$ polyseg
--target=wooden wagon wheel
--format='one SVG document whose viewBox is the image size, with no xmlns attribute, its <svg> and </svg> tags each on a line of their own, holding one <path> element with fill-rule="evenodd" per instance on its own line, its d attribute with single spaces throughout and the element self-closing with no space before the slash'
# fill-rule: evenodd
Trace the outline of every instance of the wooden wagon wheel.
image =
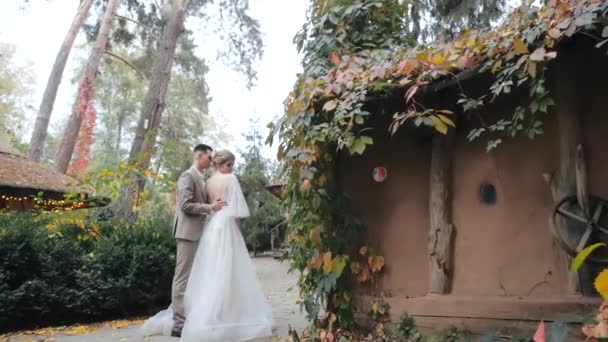
<svg viewBox="0 0 608 342">
<path fill-rule="evenodd" d="M 590 242 L 608 242 L 608 229 L 606 224 L 601 224 L 602 214 L 608 214 L 608 201 L 596 196 L 588 195 L 589 207 L 589 216 L 580 206 L 576 196 L 569 196 L 561 200 L 555 208 L 553 215 L 553 227 L 561 247 L 571 256 L 574 256 L 590 244 Z M 567 229 L 574 230 L 580 238 L 575 246 L 564 237 L 557 223 L 558 218 L 565 220 Z M 596 252 L 587 257 L 587 261 L 594 263 L 608 263 L 608 257 Z"/>
</svg>

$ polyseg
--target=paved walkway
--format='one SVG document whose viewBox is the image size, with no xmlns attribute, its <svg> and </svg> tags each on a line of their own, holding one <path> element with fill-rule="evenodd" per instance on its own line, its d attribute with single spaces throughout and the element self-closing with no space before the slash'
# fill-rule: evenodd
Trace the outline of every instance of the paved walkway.
<svg viewBox="0 0 608 342">
<path fill-rule="evenodd" d="M 299 331 L 305 328 L 307 324 L 303 314 L 300 314 L 299 307 L 296 303 L 297 292 L 296 283 L 297 276 L 293 274 L 287 274 L 288 265 L 268 257 L 254 259 L 254 264 L 265 293 L 273 309 L 275 324 L 275 336 L 270 339 L 260 339 L 255 342 L 282 341 L 287 337 L 288 325 Z M 42 336 L 18 334 L 8 337 L 8 341 L 15 342 L 37 341 L 80 342 L 123 341 L 177 342 L 178 338 L 162 337 L 152 337 L 144 339 L 138 335 L 139 324 L 119 329 L 109 327 L 101 327 L 93 333 L 78 335 L 66 335 Z"/>
</svg>

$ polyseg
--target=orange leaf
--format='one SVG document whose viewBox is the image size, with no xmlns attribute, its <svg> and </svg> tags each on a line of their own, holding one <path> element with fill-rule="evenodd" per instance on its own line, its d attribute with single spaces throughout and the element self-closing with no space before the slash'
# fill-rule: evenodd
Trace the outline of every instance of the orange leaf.
<svg viewBox="0 0 608 342">
<path fill-rule="evenodd" d="M 321 235 L 322 226 L 320 225 L 318 225 L 311 229 L 309 236 L 311 241 L 317 246 L 321 245 Z"/>
<path fill-rule="evenodd" d="M 335 53 L 331 53 L 330 58 L 330 60 L 333 64 L 338 65 L 340 62 L 340 57 L 337 53 L 333 52 Z"/>
<path fill-rule="evenodd" d="M 318 270 L 322 267 L 323 261 L 323 260 L 319 254 L 317 252 L 314 257 L 310 260 L 309 259 L 308 267 L 313 270 Z"/>
<path fill-rule="evenodd" d="M 327 177 L 324 175 L 322 175 L 320 176 L 318 181 L 320 186 L 324 186 L 327 180 Z"/>
<path fill-rule="evenodd" d="M 513 46 L 517 54 L 525 54 L 529 53 L 527 46 L 521 39 L 517 38 L 515 38 L 513 42 Z"/>
<path fill-rule="evenodd" d="M 417 61 L 413 60 L 405 60 L 401 62 L 399 66 L 399 73 L 402 74 L 409 74 L 417 67 L 418 63 Z"/>
<path fill-rule="evenodd" d="M 310 189 L 311 185 L 311 181 L 308 179 L 304 179 L 302 183 L 301 184 L 300 189 L 303 191 L 308 191 Z"/>
<path fill-rule="evenodd" d="M 357 281 L 358 281 L 361 283 L 363 283 L 370 279 L 370 275 L 367 267 L 365 267 L 358 273 L 357 277 Z"/>
</svg>

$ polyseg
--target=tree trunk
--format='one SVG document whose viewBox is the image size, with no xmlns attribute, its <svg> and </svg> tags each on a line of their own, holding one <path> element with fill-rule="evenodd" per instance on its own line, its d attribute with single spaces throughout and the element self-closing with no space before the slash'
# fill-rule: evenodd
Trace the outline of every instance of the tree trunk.
<svg viewBox="0 0 608 342">
<path fill-rule="evenodd" d="M 172 0 L 171 12 L 169 16 L 161 38 L 160 50 L 154 61 L 152 75 L 146 96 L 143 104 L 140 118 L 129 156 L 129 164 L 135 165 L 136 173 L 131 181 L 121 189 L 116 211 L 118 217 L 134 222 L 137 218 L 137 211 L 133 209 L 139 207 L 138 198 L 145 185 L 145 178 L 141 175 L 149 166 L 163 111 L 166 106 L 165 98 L 169 82 L 178 39 L 184 31 L 184 25 L 186 13 L 187 0 Z"/>
<path fill-rule="evenodd" d="M 62 173 L 66 173 L 70 162 L 83 120 L 86 114 L 87 106 L 92 100 L 97 71 L 108 42 L 111 29 L 113 16 L 120 0 L 108 0 L 106 10 L 103 16 L 100 29 L 93 49 L 86 66 L 84 76 L 80 86 L 78 95 L 73 106 L 73 111 L 63 135 L 55 158 L 55 171 Z"/>
<path fill-rule="evenodd" d="M 429 205 L 430 217 L 430 228 L 428 239 L 429 281 L 429 293 L 442 294 L 448 293 L 450 284 L 452 261 L 452 250 L 453 226 L 450 221 L 451 213 L 451 203 L 450 188 L 452 176 L 451 167 L 451 148 L 455 129 L 451 129 L 445 136 L 437 134 L 433 137 L 430 168 L 430 201 Z"/>
<path fill-rule="evenodd" d="M 93 3 L 93 0 L 84 0 L 80 5 L 79 9 L 74 19 L 57 55 L 46 86 L 42 101 L 40 105 L 33 132 L 31 138 L 28 153 L 28 157 L 34 161 L 39 162 L 42 156 L 47 135 L 48 128 L 58 89 L 61 82 L 63 73 L 66 65 L 74 42 L 88 14 Z"/>
</svg>

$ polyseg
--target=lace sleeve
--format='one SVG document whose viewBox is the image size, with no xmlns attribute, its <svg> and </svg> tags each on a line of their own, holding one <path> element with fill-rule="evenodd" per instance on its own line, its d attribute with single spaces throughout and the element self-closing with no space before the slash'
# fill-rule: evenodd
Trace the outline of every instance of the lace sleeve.
<svg viewBox="0 0 608 342">
<path fill-rule="evenodd" d="M 236 218 L 244 218 L 249 217 L 250 214 L 247 203 L 242 192 L 242 190 L 237 178 L 233 174 L 229 180 L 226 187 L 226 196 L 227 206 L 223 210 L 228 210 L 228 215 L 232 216 Z"/>
</svg>

